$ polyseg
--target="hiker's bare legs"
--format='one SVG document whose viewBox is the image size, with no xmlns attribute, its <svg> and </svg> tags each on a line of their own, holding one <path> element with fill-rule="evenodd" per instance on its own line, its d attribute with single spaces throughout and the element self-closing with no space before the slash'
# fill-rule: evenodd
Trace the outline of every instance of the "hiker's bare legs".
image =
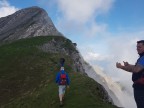
<svg viewBox="0 0 144 108">
<path fill-rule="evenodd" d="M 63 98 L 64 94 L 59 94 L 60 104 L 60 106 L 63 106 Z"/>
<path fill-rule="evenodd" d="M 62 93 L 60 96 L 59 94 L 60 103 L 62 101 L 63 95 Z"/>
<path fill-rule="evenodd" d="M 64 95 L 65 94 L 63 94 L 59 95 L 60 102 L 61 101 L 63 101 Z"/>
</svg>

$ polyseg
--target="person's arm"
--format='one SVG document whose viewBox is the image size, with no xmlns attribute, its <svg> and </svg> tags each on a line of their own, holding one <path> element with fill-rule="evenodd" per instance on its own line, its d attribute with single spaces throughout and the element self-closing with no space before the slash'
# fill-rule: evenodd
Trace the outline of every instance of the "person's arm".
<svg viewBox="0 0 144 108">
<path fill-rule="evenodd" d="M 67 85 L 69 88 L 70 83 L 70 79 L 68 74 L 66 74 L 67 81 Z"/>
<path fill-rule="evenodd" d="M 122 64 L 117 62 L 116 65 L 116 67 L 124 70 L 132 73 L 136 73 L 140 72 L 143 68 L 143 66 L 139 64 L 135 65 L 137 66 L 129 64 L 128 62 L 124 62 L 124 65 L 122 65 Z"/>
</svg>

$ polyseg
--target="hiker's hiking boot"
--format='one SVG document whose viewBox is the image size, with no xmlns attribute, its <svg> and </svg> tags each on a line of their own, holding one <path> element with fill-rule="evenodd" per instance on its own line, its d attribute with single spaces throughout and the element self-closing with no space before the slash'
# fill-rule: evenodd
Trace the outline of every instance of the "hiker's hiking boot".
<svg viewBox="0 0 144 108">
<path fill-rule="evenodd" d="M 64 106 L 63 105 L 63 102 L 61 100 L 60 102 L 60 107 Z"/>
</svg>

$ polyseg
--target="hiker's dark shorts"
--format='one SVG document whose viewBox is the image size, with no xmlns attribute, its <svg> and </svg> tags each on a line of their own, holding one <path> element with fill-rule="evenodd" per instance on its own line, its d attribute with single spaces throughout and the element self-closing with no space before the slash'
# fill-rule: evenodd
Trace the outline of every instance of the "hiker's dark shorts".
<svg viewBox="0 0 144 108">
<path fill-rule="evenodd" d="M 134 88 L 134 96 L 137 106 L 137 108 L 144 108 L 144 90 L 135 90 Z"/>
</svg>

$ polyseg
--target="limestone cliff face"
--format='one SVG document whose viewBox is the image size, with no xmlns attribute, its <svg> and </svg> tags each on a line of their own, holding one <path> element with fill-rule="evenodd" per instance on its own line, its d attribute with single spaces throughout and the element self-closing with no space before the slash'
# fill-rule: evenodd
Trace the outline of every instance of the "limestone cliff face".
<svg viewBox="0 0 144 108">
<path fill-rule="evenodd" d="M 73 67 L 74 71 L 77 72 L 85 73 L 85 71 L 82 65 L 82 61 L 81 60 L 80 54 L 76 47 L 76 44 L 71 42 L 72 41 L 66 38 L 62 39 L 54 39 L 47 43 L 42 45 L 43 46 L 39 46 L 39 48 L 46 52 L 57 53 L 61 54 L 62 55 L 67 55 L 71 57 L 69 58 L 72 58 L 74 66 L 73 64 Z M 66 46 L 68 47 L 65 47 Z"/>
<path fill-rule="evenodd" d="M 6 41 L 15 40 L 23 38 L 39 36 L 46 36 L 50 35 L 55 36 L 62 36 L 62 35 L 55 27 L 53 23 L 45 10 L 41 8 L 34 6 L 36 7 L 32 7 L 20 10 L 9 16 L 0 18 L 0 41 Z"/>
</svg>

